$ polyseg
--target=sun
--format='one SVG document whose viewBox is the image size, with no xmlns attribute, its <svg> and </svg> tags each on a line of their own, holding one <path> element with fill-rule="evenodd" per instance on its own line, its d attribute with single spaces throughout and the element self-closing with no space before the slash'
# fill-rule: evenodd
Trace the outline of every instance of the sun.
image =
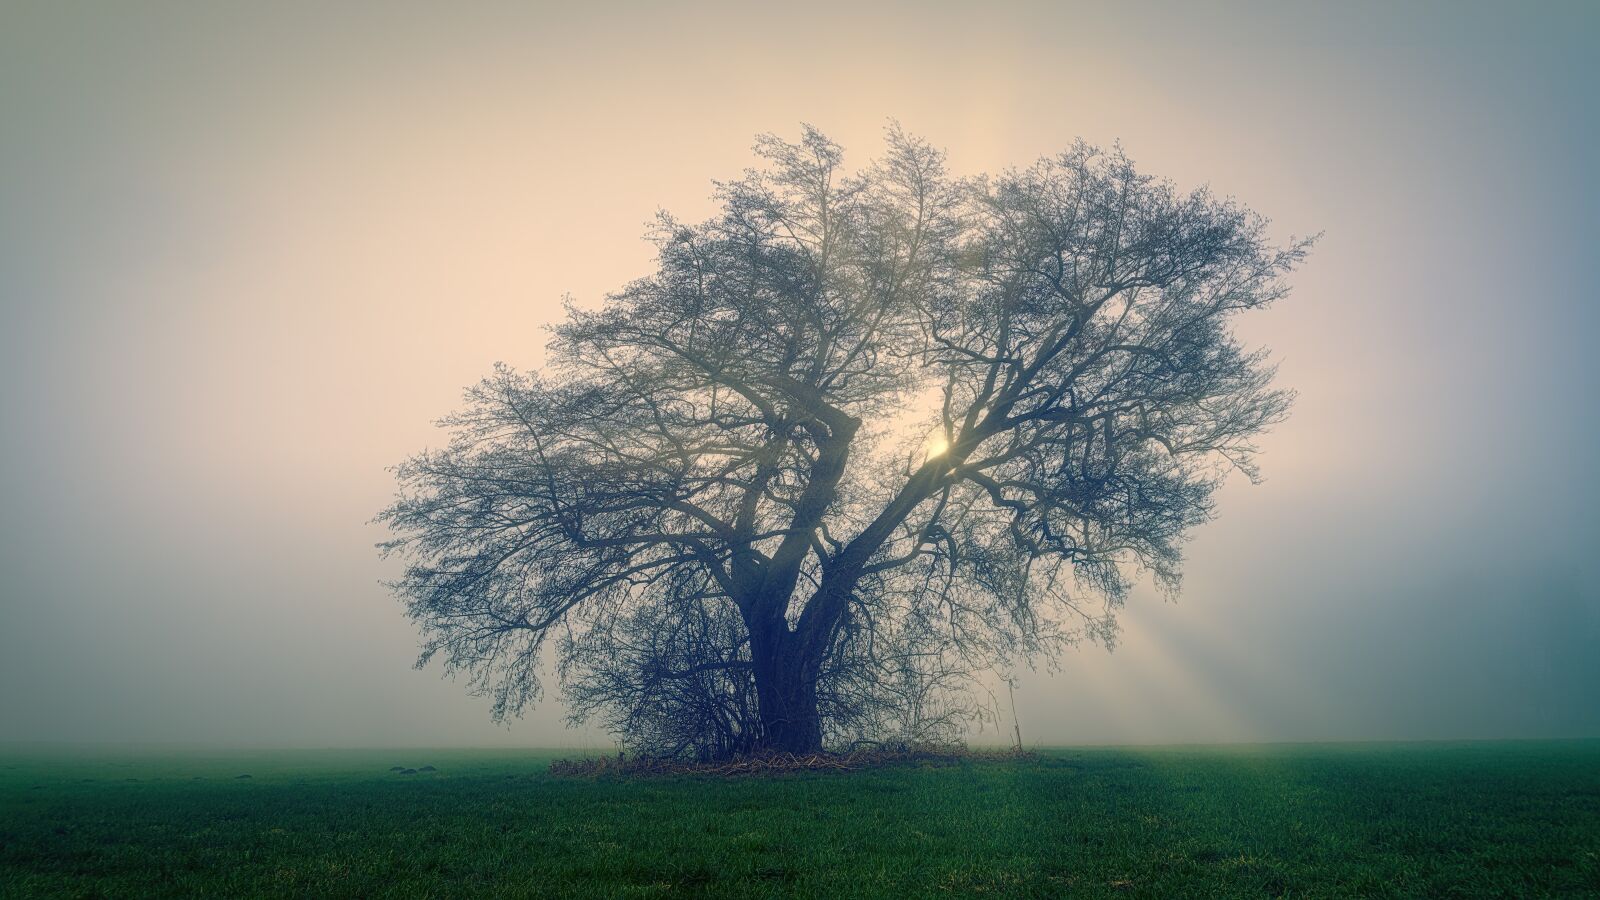
<svg viewBox="0 0 1600 900">
<path fill-rule="evenodd" d="M 941 434 L 935 434 L 929 438 L 926 444 L 926 456 L 930 458 L 943 455 L 949 448 L 949 441 Z"/>
</svg>

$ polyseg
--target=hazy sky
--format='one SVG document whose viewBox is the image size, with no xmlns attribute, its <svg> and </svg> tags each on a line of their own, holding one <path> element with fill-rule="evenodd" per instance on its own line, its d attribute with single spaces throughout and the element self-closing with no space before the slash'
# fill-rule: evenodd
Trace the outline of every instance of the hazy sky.
<svg viewBox="0 0 1600 900">
<path fill-rule="evenodd" d="M 314 745 L 507 743 L 582 747 L 603 736 L 564 730 L 554 699 L 507 730 L 438 670 L 412 671 L 417 636 L 378 580 L 396 573 L 371 548 L 384 534 L 367 522 L 393 492 L 388 466 L 444 437 L 431 424 L 498 360 L 533 367 L 564 292 L 590 303 L 650 267 L 642 226 L 660 207 L 692 220 L 710 212 L 709 183 L 750 165 L 752 136 L 815 123 L 863 162 L 876 152 L 889 116 L 946 149 L 961 175 L 1027 163 L 1081 138 L 1122 144 L 1144 170 L 1234 196 L 1272 218 L 1277 236 L 1326 231 L 1286 302 L 1241 322 L 1246 337 L 1274 349 L 1282 383 L 1301 394 L 1292 419 L 1263 441 L 1264 485 L 1230 484 L 1217 521 L 1197 531 L 1178 604 L 1141 590 L 1128 603 L 1122 647 L 1068 654 L 1056 674 L 1024 673 L 1018 698 L 1025 738 L 1053 742 L 1600 736 L 1600 408 L 1596 360 L 1600 7 L 1593 4 L 1081 4 L 526 4 L 308 4 L 11 3 L 0 12 L 0 740 L 206 741 Z"/>
</svg>

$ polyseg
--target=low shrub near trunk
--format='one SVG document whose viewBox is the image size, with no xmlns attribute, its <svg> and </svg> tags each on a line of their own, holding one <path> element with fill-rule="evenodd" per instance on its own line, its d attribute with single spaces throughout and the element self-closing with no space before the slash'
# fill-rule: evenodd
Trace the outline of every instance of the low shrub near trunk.
<svg viewBox="0 0 1600 900">
<path fill-rule="evenodd" d="M 556 760 L 551 763 L 550 773 L 560 776 L 592 777 L 609 775 L 635 777 L 697 775 L 724 776 L 766 775 L 806 771 L 850 771 L 908 763 L 946 765 L 977 761 L 1031 759 L 1036 755 L 1031 751 L 1013 749 L 971 749 L 962 744 L 901 744 L 864 746 L 842 751 L 823 751 L 807 754 L 769 752 L 741 755 L 719 761 L 702 761 L 660 757 L 618 755 Z"/>
</svg>

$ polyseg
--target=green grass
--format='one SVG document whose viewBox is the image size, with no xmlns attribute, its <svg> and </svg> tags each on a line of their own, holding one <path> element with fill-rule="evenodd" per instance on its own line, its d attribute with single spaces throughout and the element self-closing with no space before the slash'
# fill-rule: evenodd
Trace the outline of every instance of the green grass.
<svg viewBox="0 0 1600 900">
<path fill-rule="evenodd" d="M 500 751 L 359 751 L 202 753 L 18 752 L 0 753 L 0 896 L 262 895 L 459 896 L 1060 896 L 1600 896 L 1600 742 L 1503 743 L 1058 750 L 1031 761 L 791 775 L 765 779 L 564 780 L 545 773 L 550 755 Z M 394 765 L 437 765 L 437 773 L 402 776 L 386 771 Z"/>
</svg>

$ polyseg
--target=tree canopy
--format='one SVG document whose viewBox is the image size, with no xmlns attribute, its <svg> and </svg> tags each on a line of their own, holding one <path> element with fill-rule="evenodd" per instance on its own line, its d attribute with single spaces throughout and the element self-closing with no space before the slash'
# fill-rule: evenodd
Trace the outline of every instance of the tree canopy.
<svg viewBox="0 0 1600 900">
<path fill-rule="evenodd" d="M 662 215 L 648 235 L 658 249 L 657 269 L 588 310 L 569 305 L 542 372 L 500 368 L 468 392 L 445 449 L 416 455 L 398 467 L 400 496 L 382 515 L 407 566 L 394 588 L 425 635 L 420 665 L 437 656 L 494 700 L 495 716 L 513 715 L 541 696 L 540 658 L 551 651 L 573 717 L 597 719 L 641 752 L 710 756 L 948 733 L 974 715 L 973 674 L 1082 641 L 1113 642 L 1116 610 L 1141 572 L 1175 591 L 1185 532 L 1212 517 L 1214 492 L 1231 471 L 1256 478 L 1254 438 L 1285 415 L 1291 395 L 1274 387 L 1266 353 L 1244 347 L 1229 330 L 1233 315 L 1279 300 L 1310 242 L 1271 243 L 1264 219 L 1233 202 L 1140 174 L 1124 154 L 1081 144 L 1023 169 L 962 180 L 946 173 L 943 153 L 892 126 L 882 158 L 852 174 L 836 144 L 809 127 L 797 142 L 759 138 L 760 167 L 716 186 L 719 214 L 693 225 Z"/>
</svg>

